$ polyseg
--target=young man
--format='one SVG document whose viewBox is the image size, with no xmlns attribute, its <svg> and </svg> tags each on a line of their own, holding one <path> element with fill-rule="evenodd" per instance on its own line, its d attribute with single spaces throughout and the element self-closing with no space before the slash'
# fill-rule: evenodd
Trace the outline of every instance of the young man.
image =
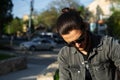
<svg viewBox="0 0 120 80">
<path fill-rule="evenodd" d="M 62 48 L 59 53 L 58 55 L 59 71 L 59 75 L 60 79 L 58 80 L 118 80 L 118 75 L 117 71 L 120 70 L 120 54 L 119 49 L 120 51 L 120 45 L 118 41 L 113 39 L 112 37 L 105 36 L 103 37 L 95 35 L 91 33 L 86 29 L 86 25 L 83 20 L 80 16 L 78 12 L 74 10 L 70 10 L 69 8 L 69 11 L 62 13 L 59 17 L 57 21 L 57 30 L 58 32 L 68 45 Z"/>
</svg>

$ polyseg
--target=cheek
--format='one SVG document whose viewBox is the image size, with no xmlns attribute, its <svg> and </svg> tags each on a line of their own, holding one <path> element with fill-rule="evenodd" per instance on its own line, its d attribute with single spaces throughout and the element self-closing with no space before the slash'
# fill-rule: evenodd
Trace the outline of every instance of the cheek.
<svg viewBox="0 0 120 80">
<path fill-rule="evenodd" d="M 80 46 L 80 47 L 84 48 L 86 46 L 85 42 L 82 42 Z"/>
<path fill-rule="evenodd" d="M 81 43 L 77 43 L 74 45 L 78 48 L 84 48 L 85 47 L 85 43 L 83 42 Z"/>
<path fill-rule="evenodd" d="M 81 43 L 81 47 L 85 48 L 87 44 L 87 39 L 86 39 Z"/>
</svg>

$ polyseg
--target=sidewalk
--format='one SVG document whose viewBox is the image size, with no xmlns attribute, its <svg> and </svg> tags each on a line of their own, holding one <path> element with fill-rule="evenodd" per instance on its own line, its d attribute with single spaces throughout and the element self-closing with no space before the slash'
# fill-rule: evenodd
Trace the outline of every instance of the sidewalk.
<svg viewBox="0 0 120 80">
<path fill-rule="evenodd" d="M 44 65 L 40 65 L 28 64 L 28 68 L 23 70 L 10 73 L 9 73 L 5 75 L 0 76 L 0 80 L 37 80 L 37 76 L 41 74 L 43 70 L 44 71 L 47 67 Z"/>
<path fill-rule="evenodd" d="M 23 70 L 18 71 L 9 73 L 5 75 L 0 76 L 0 80 L 53 80 L 53 76 L 55 71 L 58 67 L 58 63 L 57 65 L 56 62 L 54 62 L 49 65 L 48 66 L 43 64 L 44 65 L 31 64 L 27 64 L 28 66 L 28 68 Z M 57 57 L 55 56 L 50 56 L 53 57 Z M 32 57 L 34 57 L 33 55 Z M 41 56 L 42 58 L 42 55 Z"/>
</svg>

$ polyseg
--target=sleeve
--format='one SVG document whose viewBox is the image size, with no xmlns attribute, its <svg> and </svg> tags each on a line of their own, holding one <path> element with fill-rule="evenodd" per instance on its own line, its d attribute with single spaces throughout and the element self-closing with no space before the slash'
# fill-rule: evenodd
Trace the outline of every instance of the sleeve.
<svg viewBox="0 0 120 80">
<path fill-rule="evenodd" d="M 68 55 L 67 51 L 68 52 L 64 47 L 63 49 L 61 49 L 58 55 L 58 59 L 59 67 L 59 80 L 70 80 L 69 67 L 68 62 L 68 58 L 67 53 Z"/>
<path fill-rule="evenodd" d="M 110 50 L 109 48 L 110 52 L 110 57 L 112 60 L 112 62 L 113 60 L 116 67 L 117 67 L 120 72 L 120 41 L 118 40 L 114 40 L 116 39 L 111 38 L 110 43 Z"/>
</svg>

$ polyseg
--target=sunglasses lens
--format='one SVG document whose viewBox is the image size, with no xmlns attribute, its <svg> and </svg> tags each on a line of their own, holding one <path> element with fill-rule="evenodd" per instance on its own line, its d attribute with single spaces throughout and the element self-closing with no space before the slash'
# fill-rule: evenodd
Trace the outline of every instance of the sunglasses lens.
<svg viewBox="0 0 120 80">
<path fill-rule="evenodd" d="M 80 37 L 76 40 L 69 43 L 68 42 L 68 46 L 74 46 L 76 42 L 77 43 L 80 43 L 84 41 L 84 36 Z"/>
<path fill-rule="evenodd" d="M 80 42 L 84 41 L 84 37 L 81 37 L 83 38 L 78 38 L 80 39 L 76 40 L 76 43 L 82 43 Z"/>
</svg>

